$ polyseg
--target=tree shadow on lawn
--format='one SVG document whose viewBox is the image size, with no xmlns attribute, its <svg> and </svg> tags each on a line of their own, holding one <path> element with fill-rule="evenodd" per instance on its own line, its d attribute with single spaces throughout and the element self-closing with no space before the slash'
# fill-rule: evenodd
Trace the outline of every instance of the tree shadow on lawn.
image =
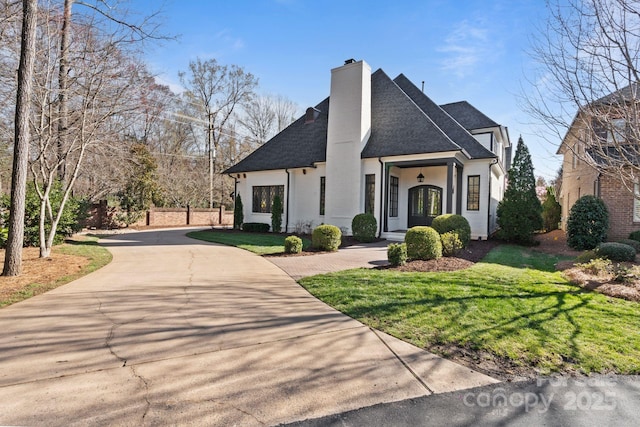
<svg viewBox="0 0 640 427">
<path fill-rule="evenodd" d="M 549 370 L 589 372 L 616 369 L 616 361 L 607 360 L 603 353 L 612 351 L 609 345 L 619 334 L 607 326 L 608 321 L 599 323 L 603 316 L 614 317 L 619 324 L 631 325 L 638 322 L 632 310 L 609 309 L 598 301 L 607 302 L 600 296 L 578 288 L 564 290 L 526 291 L 517 288 L 513 290 L 501 285 L 483 285 L 471 284 L 463 279 L 452 280 L 451 287 L 465 287 L 464 295 L 450 295 L 443 293 L 427 293 L 422 296 L 408 295 L 383 302 L 371 302 L 349 310 L 347 314 L 356 318 L 367 318 L 379 323 L 385 329 L 384 325 L 401 332 L 395 336 L 415 342 L 415 337 L 410 335 L 417 331 L 426 338 L 421 347 L 445 344 L 485 351 L 518 365 L 530 376 Z M 606 359 L 601 362 L 591 360 L 593 356 L 598 354 Z M 494 289 L 488 293 L 487 286 Z"/>
</svg>

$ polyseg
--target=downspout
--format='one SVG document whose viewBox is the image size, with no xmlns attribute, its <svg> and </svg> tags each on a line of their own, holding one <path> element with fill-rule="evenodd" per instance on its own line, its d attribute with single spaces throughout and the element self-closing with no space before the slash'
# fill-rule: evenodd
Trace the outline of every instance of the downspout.
<svg viewBox="0 0 640 427">
<path fill-rule="evenodd" d="M 491 170 L 493 165 L 497 164 L 499 159 L 495 158 L 489 165 L 488 184 L 488 191 L 487 222 L 487 239 L 490 237 L 491 233 L 490 234 L 491 226 L 491 190 L 492 172 Z M 496 214 L 497 216 L 497 212 L 496 210 Z"/>
<path fill-rule="evenodd" d="M 386 211 L 387 198 L 385 196 L 385 191 L 386 183 L 384 169 L 384 164 L 381 159 L 381 157 L 377 157 L 380 164 L 381 187 L 380 192 L 380 221 L 378 233 L 378 238 L 380 238 L 383 230 L 383 223 L 386 223 L 385 213 Z"/>
<path fill-rule="evenodd" d="M 290 173 L 288 169 L 284 169 L 287 174 L 287 188 L 286 199 L 285 210 L 286 208 L 285 215 L 285 233 L 288 233 L 289 219 L 289 206 L 290 184 Z"/>
<path fill-rule="evenodd" d="M 235 216 L 236 203 L 237 195 L 238 197 L 237 191 L 238 179 L 234 176 L 230 174 L 227 175 L 233 179 L 234 179 L 234 184 L 233 203 L 233 207 L 234 217 L 233 224 L 233 228 L 236 229 L 236 225 L 235 221 L 236 215 Z"/>
</svg>

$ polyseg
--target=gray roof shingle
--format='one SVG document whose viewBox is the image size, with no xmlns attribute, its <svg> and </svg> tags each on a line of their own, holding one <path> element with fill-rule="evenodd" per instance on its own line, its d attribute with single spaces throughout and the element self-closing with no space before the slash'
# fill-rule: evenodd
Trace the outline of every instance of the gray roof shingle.
<svg viewBox="0 0 640 427">
<path fill-rule="evenodd" d="M 435 103 L 401 73 L 394 81 L 420 108 L 436 125 L 471 156 L 471 158 L 490 158 L 497 156 L 483 146 L 458 122 L 453 118 L 442 108 Z"/>
<path fill-rule="evenodd" d="M 371 134 L 369 140 L 362 153 L 363 158 L 455 151 L 460 151 L 461 147 L 450 138 L 403 92 L 399 86 L 395 83 L 381 70 L 377 70 L 372 76 L 372 99 Z"/>
<path fill-rule="evenodd" d="M 240 162 L 226 170 L 227 174 L 264 170 L 272 170 L 301 167 L 310 167 L 314 163 L 326 161 L 326 149 L 328 118 L 329 98 L 327 98 L 315 107 L 319 112 L 318 116 L 313 123 L 306 124 L 304 115 L 253 152 Z"/>
<path fill-rule="evenodd" d="M 442 110 L 443 109 L 452 117 L 466 129 L 470 131 L 474 130 L 500 126 L 496 122 L 491 119 L 474 107 L 466 101 L 457 102 L 441 105 Z"/>
</svg>

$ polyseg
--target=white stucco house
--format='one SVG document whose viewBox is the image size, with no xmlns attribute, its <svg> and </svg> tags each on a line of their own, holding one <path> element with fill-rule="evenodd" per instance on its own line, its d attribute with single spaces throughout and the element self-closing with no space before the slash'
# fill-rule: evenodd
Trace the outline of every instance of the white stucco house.
<svg viewBox="0 0 640 427">
<path fill-rule="evenodd" d="M 371 212 L 378 220 L 379 236 L 400 241 L 409 227 L 430 224 L 435 216 L 445 213 L 458 213 L 469 219 L 473 239 L 485 239 L 496 230 L 496 208 L 504 193 L 506 172 L 511 159 L 511 146 L 507 128 L 496 123 L 465 101 L 438 106 L 402 74 L 392 80 L 380 69 L 372 74 L 370 66 L 364 61 L 347 60 L 344 65 L 331 70 L 330 96 L 314 107 L 308 108 L 305 115 L 225 172 L 236 180 L 236 193 L 242 196 L 244 208 L 244 221 L 270 223 L 271 204 L 274 196 L 280 194 L 284 204 L 283 227 L 290 233 L 301 223 L 332 224 L 350 231 L 351 222 L 356 213 Z"/>
</svg>

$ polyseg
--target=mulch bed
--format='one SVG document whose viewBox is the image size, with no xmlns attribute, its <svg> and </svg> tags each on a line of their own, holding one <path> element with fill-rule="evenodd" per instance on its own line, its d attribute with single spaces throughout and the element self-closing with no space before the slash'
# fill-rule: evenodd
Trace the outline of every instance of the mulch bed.
<svg viewBox="0 0 640 427">
<path fill-rule="evenodd" d="M 438 259 L 425 261 L 421 260 L 408 261 L 405 265 L 396 267 L 385 266 L 377 267 L 381 269 L 392 269 L 396 271 L 411 272 L 426 272 L 449 271 L 454 271 L 468 268 L 478 262 L 487 255 L 490 251 L 502 242 L 491 240 L 484 240 L 480 241 L 474 240 L 469 242 L 469 245 L 458 253 L 455 257 L 443 257 Z"/>
</svg>

